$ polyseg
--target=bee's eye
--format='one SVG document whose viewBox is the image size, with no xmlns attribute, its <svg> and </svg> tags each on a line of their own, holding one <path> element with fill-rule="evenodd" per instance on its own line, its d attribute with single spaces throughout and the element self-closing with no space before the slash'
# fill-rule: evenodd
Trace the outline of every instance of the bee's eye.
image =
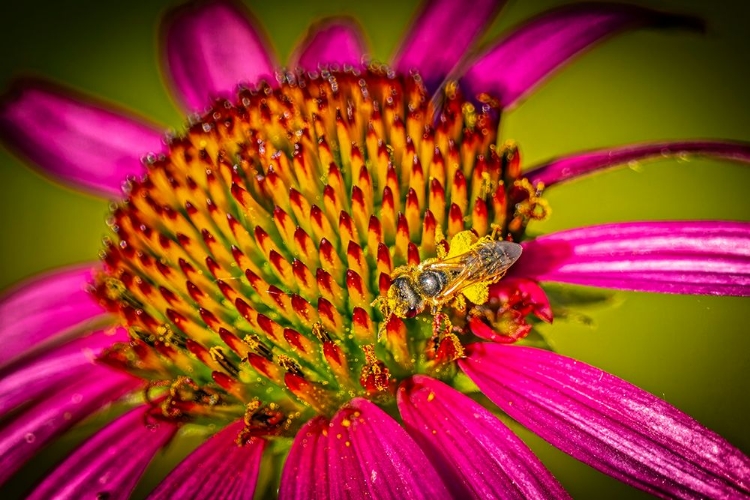
<svg viewBox="0 0 750 500">
<path fill-rule="evenodd" d="M 409 307 L 406 313 L 406 318 L 411 318 L 415 317 L 418 313 L 418 311 L 417 309 L 413 307 Z"/>
</svg>

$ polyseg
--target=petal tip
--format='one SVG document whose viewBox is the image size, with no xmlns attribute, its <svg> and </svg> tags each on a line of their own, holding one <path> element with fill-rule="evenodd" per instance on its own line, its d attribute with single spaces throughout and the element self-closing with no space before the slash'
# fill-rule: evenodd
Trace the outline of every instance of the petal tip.
<svg viewBox="0 0 750 500">
<path fill-rule="evenodd" d="M 309 71 L 317 69 L 322 64 L 360 65 L 366 59 L 366 55 L 369 44 L 360 25 L 355 18 L 347 16 L 335 16 L 321 19 L 311 24 L 303 38 L 298 44 L 289 61 L 290 67 L 299 66 Z"/>
<path fill-rule="evenodd" d="M 259 24 L 247 9 L 238 2 L 227 0 L 195 2 L 180 6 L 167 13 L 160 27 L 164 71 L 173 91 L 188 112 L 202 109 L 215 97 L 232 96 L 238 84 L 245 82 L 254 83 L 262 78 L 272 78 L 277 65 L 271 44 Z"/>
</svg>

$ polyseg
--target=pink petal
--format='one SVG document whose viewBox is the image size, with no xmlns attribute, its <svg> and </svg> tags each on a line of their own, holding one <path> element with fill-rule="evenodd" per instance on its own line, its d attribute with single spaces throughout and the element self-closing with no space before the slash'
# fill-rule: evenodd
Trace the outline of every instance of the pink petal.
<svg viewBox="0 0 750 500">
<path fill-rule="evenodd" d="M 177 430 L 177 426 L 173 423 L 154 420 L 148 416 L 149 407 L 138 407 L 117 419 L 89 439 L 65 459 L 29 496 L 29 500 L 99 498 L 107 498 L 108 500 L 127 499 L 154 454 L 168 442 Z"/>
<path fill-rule="evenodd" d="M 289 67 L 300 67 L 310 71 L 316 70 L 322 65 L 336 64 L 340 66 L 349 65 L 358 67 L 361 63 L 367 47 L 360 30 L 356 24 L 344 19 L 336 19 L 331 21 L 317 24 L 311 27 L 307 37 L 296 50 L 289 63 Z"/>
<path fill-rule="evenodd" d="M 646 392 L 597 368 L 551 352 L 533 348 L 484 343 L 468 345 L 466 358 L 459 361 L 460 368 L 478 385 L 482 392 L 510 416 L 561 450 L 609 475 L 656 495 L 686 498 L 741 498 L 750 494 L 750 459 L 723 439 L 674 407 Z"/>
<path fill-rule="evenodd" d="M 530 499 L 569 498 L 568 494 L 528 447 L 492 414 L 474 401 L 441 382 L 425 376 L 414 376 L 400 387 L 397 396 L 399 410 L 407 430 L 425 452 L 447 486 L 453 498 L 505 498 Z"/>
<path fill-rule="evenodd" d="M 670 221 L 621 223 L 586 227 L 546 235 L 524 243 L 524 253 L 509 274 L 528 277 L 541 281 L 552 281 L 618 289 L 669 293 L 750 296 L 750 223 L 715 221 Z"/>
<path fill-rule="evenodd" d="M 188 111 L 199 111 L 204 109 L 214 97 L 232 97 L 238 84 L 245 81 L 254 84 L 262 78 L 272 79 L 276 64 L 262 33 L 248 13 L 230 1 L 216 1 L 187 4 L 171 13 L 163 28 L 166 35 L 166 58 L 168 72 L 177 94 Z"/>
<path fill-rule="evenodd" d="M 329 441 L 328 422 L 320 416 L 306 423 L 296 435 L 283 469 L 280 483 L 279 500 L 295 499 L 300 500 L 327 500 L 329 496 L 328 465 Z"/>
<path fill-rule="evenodd" d="M 524 338 L 531 330 L 531 325 L 525 324 L 520 324 L 512 335 L 505 334 L 490 325 L 478 316 L 472 316 L 469 321 L 469 326 L 473 334 L 482 339 L 494 342 L 509 344 L 516 343 L 520 338 Z"/>
<path fill-rule="evenodd" d="M 508 36 L 472 62 L 461 78 L 462 87 L 469 97 L 485 93 L 499 100 L 503 107 L 509 107 L 553 72 L 573 57 L 598 42 L 620 31 L 648 26 L 661 27 L 684 27 L 695 28 L 700 26 L 700 22 L 690 17 L 667 14 L 631 5 L 599 3 L 581 3 L 549 11 L 517 28 Z"/>
<path fill-rule="evenodd" d="M 379 407 L 365 399 L 356 398 L 334 416 L 328 430 L 329 442 L 328 468 L 331 499 L 355 498 L 402 499 L 437 499 L 450 498 L 441 479 L 420 448 L 398 424 Z"/>
<path fill-rule="evenodd" d="M 36 400 L 40 396 L 51 394 L 61 387 L 86 377 L 94 365 L 96 357 L 104 349 L 110 346 L 115 342 L 124 340 L 128 337 L 124 330 L 119 329 L 114 333 L 101 331 L 79 338 L 28 361 L 23 360 L 0 371 L 0 414 L 5 414 L 21 404 Z"/>
<path fill-rule="evenodd" d="M 72 385 L 65 385 L 63 389 L 50 395 L 44 400 L 16 415 L 12 421 L 6 422 L 0 431 L 0 484 L 4 483 L 11 476 L 26 462 L 35 455 L 48 443 L 63 433 L 79 421 L 93 413 L 105 405 L 137 387 L 140 381 L 132 377 L 101 366 L 92 366 L 82 380 Z"/>
<path fill-rule="evenodd" d="M 540 181 L 547 187 L 599 171 L 625 165 L 632 161 L 640 161 L 670 156 L 703 155 L 744 162 L 750 162 L 750 143 L 736 143 L 721 141 L 682 141 L 632 145 L 610 149 L 606 149 L 580 153 L 552 160 L 531 169 L 523 174 L 535 185 Z"/>
<path fill-rule="evenodd" d="M 0 140 L 38 166 L 47 175 L 76 189 L 84 189 L 103 197 L 122 197 L 122 184 L 128 176 L 141 176 L 145 171 L 140 159 L 146 153 L 163 150 L 162 133 L 158 128 L 122 111 L 116 111 L 109 106 L 80 98 L 68 90 L 37 81 L 22 82 L 0 104 Z"/>
<path fill-rule="evenodd" d="M 266 442 L 261 439 L 254 439 L 241 447 L 236 444 L 235 440 L 245 424 L 241 420 L 228 426 L 218 433 L 210 437 L 174 469 L 149 497 L 149 499 L 200 498 L 216 498 L 225 500 L 236 499 L 251 499 L 254 494 L 262 455 Z"/>
<path fill-rule="evenodd" d="M 327 461 L 328 465 L 329 492 L 331 500 L 349 500 L 370 497 L 376 486 L 368 484 L 368 475 L 363 471 L 355 450 L 351 446 L 348 431 L 341 425 L 335 428 L 335 435 L 331 434 L 334 430 L 332 423 L 329 428 Z M 384 480 L 382 475 L 379 479 L 380 466 L 372 477 L 377 484 L 378 479 Z M 340 411 L 337 415 L 340 423 L 347 417 L 347 413 Z M 382 490 L 383 498 L 393 498 L 392 493 Z M 345 432 L 339 431 L 340 426 Z"/>
<path fill-rule="evenodd" d="M 0 300 L 0 339 L 3 347 L 0 351 L 0 367 L 18 357 L 51 342 L 58 341 L 73 329 L 84 329 L 87 324 L 106 315 L 103 310 L 84 289 L 92 277 L 92 270 L 97 264 L 91 263 L 54 271 L 24 282 L 14 289 L 4 294 Z"/>
<path fill-rule="evenodd" d="M 392 61 L 392 66 L 403 74 L 417 69 L 429 91 L 435 91 L 463 58 L 466 53 L 492 22 L 505 0 L 477 0 L 468 5 L 464 2 L 457 0 L 426 0 L 397 54 Z"/>
</svg>

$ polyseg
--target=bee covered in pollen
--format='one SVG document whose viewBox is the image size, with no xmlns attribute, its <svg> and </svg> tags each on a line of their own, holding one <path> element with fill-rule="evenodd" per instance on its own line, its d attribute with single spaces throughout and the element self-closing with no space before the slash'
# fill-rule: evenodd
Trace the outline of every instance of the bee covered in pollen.
<svg viewBox="0 0 750 500">
<path fill-rule="evenodd" d="M 385 296 L 375 300 L 386 321 L 392 315 L 402 318 L 410 318 L 422 313 L 429 305 L 432 316 L 437 316 L 444 304 L 460 311 L 466 308 L 466 300 L 479 306 L 488 300 L 489 286 L 499 281 L 520 256 L 522 252 L 522 246 L 512 242 L 495 240 L 493 236 L 486 236 L 479 238 L 471 231 L 464 231 L 457 234 L 451 239 L 449 252 L 436 258 L 426 259 L 417 265 L 401 266 L 394 270 L 390 287 Z"/>
</svg>

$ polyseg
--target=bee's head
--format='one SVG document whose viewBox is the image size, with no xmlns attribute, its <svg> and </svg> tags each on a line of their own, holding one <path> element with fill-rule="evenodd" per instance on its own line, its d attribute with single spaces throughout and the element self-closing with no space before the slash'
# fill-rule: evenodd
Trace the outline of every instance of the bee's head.
<svg viewBox="0 0 750 500">
<path fill-rule="evenodd" d="M 407 276 L 400 276 L 392 281 L 391 285 L 387 293 L 387 301 L 391 309 L 392 314 L 402 318 L 408 318 L 413 317 L 420 313 L 425 307 L 424 301 L 417 292 L 415 285 L 411 278 Z"/>
</svg>

